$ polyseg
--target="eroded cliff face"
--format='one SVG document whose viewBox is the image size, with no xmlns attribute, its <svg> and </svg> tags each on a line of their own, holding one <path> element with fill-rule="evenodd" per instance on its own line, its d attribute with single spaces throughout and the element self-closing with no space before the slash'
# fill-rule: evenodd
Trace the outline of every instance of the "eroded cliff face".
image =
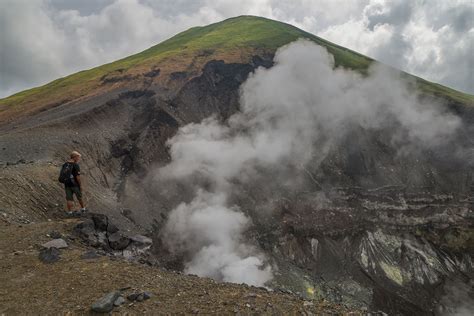
<svg viewBox="0 0 474 316">
<path fill-rule="evenodd" d="M 455 199 L 451 196 L 426 193 L 407 193 L 395 188 L 382 188 L 378 191 L 346 190 L 340 189 L 322 203 L 307 203 L 296 211 L 287 212 L 283 217 L 284 224 L 273 237 L 278 241 L 271 251 L 279 258 L 286 258 L 300 269 L 301 282 L 295 282 L 293 290 L 312 295 L 330 297 L 334 300 L 354 304 L 365 303 L 375 309 L 380 309 L 391 313 L 416 314 L 429 314 L 434 312 L 444 294 L 443 287 L 447 280 L 455 280 L 460 283 L 468 283 L 472 275 L 472 204 L 466 199 Z M 304 276 L 310 276 L 312 283 L 308 283 Z"/>
<path fill-rule="evenodd" d="M 431 314 L 447 308 L 445 285 L 453 282 L 468 283 L 473 277 L 474 230 L 473 223 L 474 170 L 472 161 L 474 126 L 474 108 L 458 104 L 449 104 L 450 111 L 458 113 L 464 123 L 464 129 L 456 136 L 456 144 L 448 144 L 428 150 L 422 149 L 401 153 L 397 144 L 390 143 L 391 126 L 376 130 L 368 130 L 357 127 L 328 149 L 324 161 L 315 161 L 306 167 L 286 171 L 300 174 L 298 183 L 290 185 L 267 181 L 266 176 L 241 185 L 232 198 L 252 221 L 247 237 L 266 254 L 275 271 L 272 286 L 287 289 L 308 297 L 317 297 L 396 314 Z M 84 154 L 83 168 L 86 173 L 90 207 L 109 215 L 123 227 L 152 231 L 156 237 L 155 255 L 162 264 L 174 268 L 182 268 L 185 256 L 172 256 L 160 241 L 163 226 L 171 209 L 178 203 L 189 199 L 186 186 L 170 188 L 168 197 L 158 196 L 155 169 L 170 162 L 167 141 L 182 126 L 215 115 L 223 122 L 239 109 L 239 87 L 258 66 L 272 67 L 272 55 L 253 56 L 250 63 L 227 63 L 217 60 L 208 61 L 200 74 L 183 71 L 172 73 L 163 85 L 150 84 L 131 89 L 122 88 L 66 106 L 59 105 L 13 126 L 1 127 L 9 133 L 1 134 L 3 169 L 11 184 L 0 187 L 4 204 L 15 211 L 8 215 L 17 220 L 29 209 L 44 208 L 43 213 L 34 212 L 33 218 L 49 217 L 54 212 L 60 213 L 60 189 L 47 193 L 30 191 L 28 201 L 21 201 L 21 192 L 15 195 L 11 187 L 42 169 L 44 174 L 36 181 L 47 189 L 65 152 L 74 147 Z M 154 78 L 162 74 L 156 69 L 148 74 Z M 453 154 L 456 148 L 464 148 L 463 155 Z M 261 171 L 271 174 L 272 170 Z"/>
</svg>

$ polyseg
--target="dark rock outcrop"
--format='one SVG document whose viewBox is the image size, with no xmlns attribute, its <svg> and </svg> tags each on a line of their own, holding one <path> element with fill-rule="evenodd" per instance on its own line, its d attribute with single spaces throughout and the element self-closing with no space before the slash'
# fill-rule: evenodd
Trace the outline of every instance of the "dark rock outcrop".
<svg viewBox="0 0 474 316">
<path fill-rule="evenodd" d="M 140 235 L 134 235 L 131 237 L 119 230 L 119 228 L 111 222 L 107 216 L 103 214 L 94 213 L 90 213 L 88 218 L 75 226 L 72 232 L 81 239 L 85 243 L 93 247 L 100 248 L 112 254 L 121 255 L 128 259 L 142 259 L 147 256 L 149 250 L 152 244 L 152 240 L 146 236 Z M 89 259 L 89 255 L 84 258 Z"/>
</svg>

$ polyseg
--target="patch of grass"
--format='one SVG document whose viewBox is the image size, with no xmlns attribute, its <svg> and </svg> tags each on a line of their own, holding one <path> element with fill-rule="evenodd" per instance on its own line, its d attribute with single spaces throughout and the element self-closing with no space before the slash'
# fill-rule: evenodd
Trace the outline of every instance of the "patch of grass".
<svg viewBox="0 0 474 316">
<path fill-rule="evenodd" d="M 430 82 L 421 78 L 416 78 L 418 87 L 421 91 L 427 94 L 442 97 L 456 101 L 464 104 L 470 106 L 474 106 L 474 95 L 464 93 L 442 85 L 436 83 Z"/>
<path fill-rule="evenodd" d="M 373 60 L 355 52 L 327 41 L 288 24 L 264 18 L 251 16 L 240 16 L 202 27 L 194 27 L 142 52 L 117 61 L 55 80 L 43 86 L 23 91 L 4 99 L 0 99 L 0 111 L 14 105 L 32 103 L 51 103 L 74 99 L 97 89 L 100 84 L 100 78 L 117 70 L 127 71 L 137 67 L 159 63 L 169 57 L 176 57 L 184 54 L 191 55 L 201 51 L 214 50 L 223 52 L 238 49 L 255 49 L 273 52 L 280 47 L 299 38 L 307 38 L 327 48 L 330 53 L 334 55 L 336 65 L 357 70 L 364 73 Z M 473 104 L 474 96 L 462 93 L 421 79 L 416 79 L 423 92 L 446 97 L 462 103 Z"/>
</svg>

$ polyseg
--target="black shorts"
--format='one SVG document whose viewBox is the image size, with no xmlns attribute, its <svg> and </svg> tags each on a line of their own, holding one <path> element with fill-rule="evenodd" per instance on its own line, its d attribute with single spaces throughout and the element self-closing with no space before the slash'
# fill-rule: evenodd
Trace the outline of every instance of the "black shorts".
<svg viewBox="0 0 474 316">
<path fill-rule="evenodd" d="M 77 200 L 82 199 L 82 195 L 81 190 L 79 187 L 65 187 L 66 196 L 66 200 L 69 201 L 73 201 L 73 195 L 76 195 Z"/>
</svg>

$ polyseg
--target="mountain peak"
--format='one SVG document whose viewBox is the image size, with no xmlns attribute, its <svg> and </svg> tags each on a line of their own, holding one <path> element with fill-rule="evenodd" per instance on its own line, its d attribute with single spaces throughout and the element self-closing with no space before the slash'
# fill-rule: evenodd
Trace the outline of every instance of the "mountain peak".
<svg viewBox="0 0 474 316">
<path fill-rule="evenodd" d="M 306 38 L 326 48 L 334 57 L 336 65 L 357 70 L 364 73 L 373 60 L 360 54 L 325 40 L 286 23 L 256 16 L 242 15 L 205 26 L 193 27 L 139 53 L 114 62 L 58 79 L 43 86 L 23 91 L 4 99 L 0 99 L 0 122 L 6 119 L 10 120 L 14 115 L 8 112 L 24 115 L 89 96 L 98 94 L 126 85 L 130 87 L 143 85 L 143 79 L 155 81 L 166 80 L 166 75 L 174 72 L 185 71 L 198 76 L 205 63 L 211 60 L 222 60 L 228 63 L 247 63 L 254 55 L 273 55 L 278 48 L 299 38 Z M 472 96 L 416 78 L 423 90 L 462 102 L 472 102 Z M 151 79 L 149 74 L 157 73 L 158 68 L 161 75 Z"/>
<path fill-rule="evenodd" d="M 299 38 L 307 38 L 325 47 L 334 55 L 337 63 L 355 69 L 359 69 L 366 68 L 371 61 L 371 59 L 342 47 L 329 42 L 286 23 L 261 17 L 246 15 L 230 18 L 210 25 L 192 28 L 180 33 L 175 36 L 136 55 L 129 57 L 132 59 L 138 59 L 156 56 L 162 53 L 164 49 L 169 50 L 178 50 L 185 49 L 188 53 L 196 51 L 213 49 L 222 51 L 226 50 L 243 48 L 248 49 L 259 49 L 273 52 L 280 47 Z"/>
</svg>

